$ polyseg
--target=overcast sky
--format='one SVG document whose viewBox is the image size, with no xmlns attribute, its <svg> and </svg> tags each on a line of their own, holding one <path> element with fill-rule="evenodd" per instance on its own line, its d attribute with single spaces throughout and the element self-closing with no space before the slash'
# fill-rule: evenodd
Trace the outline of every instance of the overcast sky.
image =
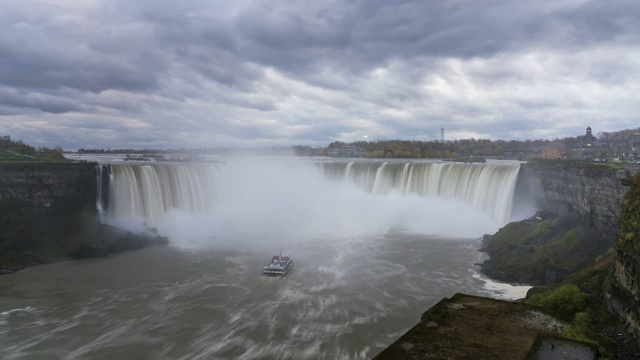
<svg viewBox="0 0 640 360">
<path fill-rule="evenodd" d="M 640 0 L 527 0 L 430 0 L 420 1 L 378 0 L 263 0 L 2 0 L 0 7 L 0 133 L 36 146 L 61 146 L 66 149 L 89 148 L 142 148 L 295 145 L 325 146 L 333 141 L 392 139 L 438 141 L 443 126 L 446 140 L 467 138 L 510 139 L 549 139 L 583 134 L 589 125 L 594 133 L 640 127 Z"/>
</svg>

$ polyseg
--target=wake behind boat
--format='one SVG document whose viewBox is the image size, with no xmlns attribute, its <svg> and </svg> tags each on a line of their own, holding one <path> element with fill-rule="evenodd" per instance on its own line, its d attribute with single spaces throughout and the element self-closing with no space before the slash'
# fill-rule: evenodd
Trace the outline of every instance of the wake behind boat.
<svg viewBox="0 0 640 360">
<path fill-rule="evenodd" d="M 293 265 L 293 260 L 289 256 L 285 256 L 281 254 L 273 256 L 270 263 L 263 267 L 262 275 L 267 276 L 284 276 L 290 270 Z"/>
</svg>

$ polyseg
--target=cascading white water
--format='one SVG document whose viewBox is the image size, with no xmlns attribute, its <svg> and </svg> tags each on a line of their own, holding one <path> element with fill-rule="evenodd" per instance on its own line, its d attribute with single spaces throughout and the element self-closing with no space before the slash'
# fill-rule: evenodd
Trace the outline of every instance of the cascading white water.
<svg viewBox="0 0 640 360">
<path fill-rule="evenodd" d="M 461 201 L 475 208 L 479 209 L 500 223 L 504 224 L 510 220 L 513 199 L 519 167 L 519 163 L 495 163 L 473 164 L 424 162 L 381 162 L 324 162 L 319 165 L 326 176 L 337 178 L 349 179 L 373 194 L 385 194 L 395 190 L 404 194 L 413 193 L 423 196 L 436 197 Z"/>
<path fill-rule="evenodd" d="M 213 207 L 216 197 L 216 184 L 219 179 L 217 167 L 211 164 L 183 163 L 179 164 L 147 164 L 133 165 L 125 164 L 111 165 L 110 200 L 109 214 L 114 218 L 124 218 L 143 219 L 148 226 L 156 226 L 161 222 L 166 212 L 170 209 L 178 209 L 198 213 L 206 212 Z"/>
<path fill-rule="evenodd" d="M 96 208 L 101 220 L 103 217 L 104 210 L 103 189 L 103 179 L 106 166 L 100 165 L 96 165 L 96 184 L 97 182 Z"/>
<path fill-rule="evenodd" d="M 240 218 L 246 218 L 249 213 L 258 217 L 251 220 L 251 227 L 261 222 L 258 218 L 275 216 L 273 209 L 278 209 L 283 219 L 312 211 L 318 211 L 310 221 L 317 221 L 328 209 L 312 209 L 313 204 L 327 202 L 326 196 L 331 193 L 331 188 L 321 182 L 315 183 L 310 172 L 290 172 L 291 168 L 273 164 L 255 163 L 228 165 L 196 163 L 166 164 L 115 164 L 110 166 L 110 172 L 103 168 L 98 169 L 99 192 L 98 210 L 103 207 L 100 197 L 104 196 L 105 176 L 109 177 L 107 214 L 113 219 L 125 219 L 143 221 L 149 228 L 162 224 L 167 212 L 174 209 L 195 214 L 208 214 L 217 211 L 216 216 L 228 217 L 231 211 Z M 347 179 L 374 194 L 401 193 L 461 202 L 481 211 L 500 225 L 509 222 L 519 165 L 515 163 L 462 164 L 458 163 L 360 161 L 356 162 L 336 162 L 316 163 L 327 178 Z M 266 202 L 260 192 L 272 193 L 277 197 Z M 312 195 L 321 188 L 325 196 L 316 200 Z M 259 215 L 256 210 L 271 206 L 272 211 Z M 308 164 L 288 164 L 300 168 L 307 168 Z M 288 203 L 294 214 L 281 207 Z M 267 228 L 272 229 L 281 225 L 273 223 Z M 250 190 L 253 195 L 239 196 Z M 239 224 L 240 229 L 249 224 Z M 343 199 L 333 199 L 335 203 Z M 339 206 L 351 206 L 347 203 Z"/>
</svg>

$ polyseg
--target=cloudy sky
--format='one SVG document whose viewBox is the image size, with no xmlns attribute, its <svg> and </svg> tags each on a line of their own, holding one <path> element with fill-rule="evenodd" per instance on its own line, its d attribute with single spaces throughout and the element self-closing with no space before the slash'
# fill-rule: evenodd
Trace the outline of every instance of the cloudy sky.
<svg viewBox="0 0 640 360">
<path fill-rule="evenodd" d="M 581 135 L 589 125 L 595 133 L 640 127 L 640 1 L 636 0 L 501 0 L 425 0 L 421 1 L 361 0 L 2 0 L 0 7 L 0 133 L 36 146 L 61 146 L 66 149 L 89 148 L 141 148 L 294 145 L 326 146 L 329 142 L 385 139 L 438 140 L 443 126 L 446 138 L 541 139 Z"/>
</svg>

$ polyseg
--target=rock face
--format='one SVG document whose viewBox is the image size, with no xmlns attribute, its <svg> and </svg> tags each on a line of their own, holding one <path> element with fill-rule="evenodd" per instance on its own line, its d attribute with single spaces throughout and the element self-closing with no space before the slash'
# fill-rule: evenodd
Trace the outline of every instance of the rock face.
<svg viewBox="0 0 640 360">
<path fill-rule="evenodd" d="M 27 266 L 51 261 L 68 256 L 68 251 L 82 241 L 81 236 L 85 223 L 90 221 L 95 214 L 95 194 L 96 190 L 95 164 L 83 163 L 1 163 L 0 168 L 0 273 L 9 273 Z"/>
<path fill-rule="evenodd" d="M 636 167 L 625 171 L 614 171 L 602 166 L 567 162 L 550 162 L 540 161 L 526 164 L 523 169 L 528 185 L 537 191 L 537 197 L 543 208 L 554 208 L 577 212 L 591 220 L 597 228 L 612 231 L 612 243 L 615 247 L 616 255 L 613 272 L 605 295 L 609 309 L 623 319 L 631 332 L 635 333 L 636 337 L 640 337 L 640 172 Z M 629 178 L 631 172 L 636 174 Z"/>
<path fill-rule="evenodd" d="M 605 165 L 584 162 L 568 161 L 547 161 L 541 160 L 523 164 L 521 171 L 521 176 L 531 190 L 541 209 L 559 213 L 574 211 L 587 218 L 598 228 L 603 229 L 614 228 L 620 216 L 621 203 L 629 187 L 623 185 L 621 180 L 628 176 L 628 172 L 624 170 L 614 170 Z"/>
<path fill-rule="evenodd" d="M 519 222 L 508 224 L 492 236 L 485 235 L 483 250 L 491 256 L 482 266 L 482 271 L 489 276 L 503 281 L 545 285 L 561 281 L 570 274 L 592 263 L 598 256 L 603 255 L 613 246 L 622 200 L 629 188 L 620 181 L 627 178 L 627 172 L 613 169 L 605 164 L 569 161 L 543 161 L 531 161 L 522 165 L 517 187 L 515 207 L 535 200 L 537 209 L 542 210 L 538 216 Z"/>
<path fill-rule="evenodd" d="M 636 337 L 640 336 L 640 221 L 640 172 L 637 172 L 632 179 L 629 191 L 624 200 L 616 238 L 616 257 L 613 275 L 606 295 L 609 308 L 625 321 L 631 331 L 635 333 Z"/>
<path fill-rule="evenodd" d="M 35 163 L 0 163 L 0 200 L 11 201 L 22 204 L 29 212 L 44 213 L 73 213 L 84 207 L 94 207 L 96 190 L 96 178 L 95 163 L 53 163 L 49 164 Z"/>
<path fill-rule="evenodd" d="M 483 239 L 483 247 L 481 251 L 486 252 L 490 257 L 481 266 L 481 271 L 492 278 L 511 283 L 523 283 L 533 285 L 549 285 L 562 281 L 572 273 L 580 270 L 592 264 L 597 257 L 606 253 L 612 244 L 612 236 L 605 237 L 579 215 L 574 214 L 561 216 L 540 212 L 535 216 L 522 221 L 509 223 L 493 235 L 485 235 Z"/>
<path fill-rule="evenodd" d="M 119 252 L 138 249 L 148 246 L 166 244 L 168 239 L 149 234 L 133 234 L 100 223 L 96 211 L 96 163 L 0 163 L 0 274 L 13 272 L 26 266 L 51 262 L 59 259 L 97 257 Z"/>
</svg>

